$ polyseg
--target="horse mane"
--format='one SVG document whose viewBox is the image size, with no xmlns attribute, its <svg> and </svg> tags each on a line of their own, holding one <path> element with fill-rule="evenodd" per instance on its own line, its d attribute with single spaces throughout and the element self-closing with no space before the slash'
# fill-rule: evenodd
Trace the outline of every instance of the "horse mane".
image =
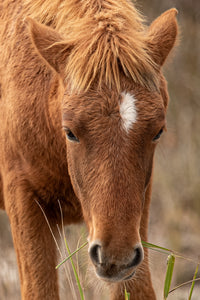
<svg viewBox="0 0 200 300">
<path fill-rule="evenodd" d="M 138 83 L 150 89 L 154 89 L 157 85 L 157 67 L 151 58 L 147 43 L 147 30 L 144 24 L 144 19 L 130 1 L 126 0 L 28 0 L 24 0 L 26 14 L 40 22 L 49 26 L 55 29 L 63 36 L 65 45 L 65 50 L 72 46 L 73 48 L 68 57 L 66 64 L 66 82 L 68 82 L 71 90 L 81 91 L 86 90 L 91 87 L 94 82 L 98 82 L 99 87 L 104 83 L 110 87 L 116 87 L 120 91 L 120 80 L 122 73 L 127 77 L 131 78 L 133 82 Z"/>
</svg>

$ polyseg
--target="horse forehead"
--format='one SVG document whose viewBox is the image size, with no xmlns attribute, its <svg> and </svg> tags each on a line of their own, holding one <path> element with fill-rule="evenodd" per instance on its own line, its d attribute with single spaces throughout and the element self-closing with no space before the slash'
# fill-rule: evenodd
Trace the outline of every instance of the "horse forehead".
<svg viewBox="0 0 200 300">
<path fill-rule="evenodd" d="M 129 133 L 130 129 L 135 127 L 135 123 L 141 123 L 141 119 L 154 119 L 159 111 L 158 108 L 163 106 L 162 101 L 157 93 L 151 94 L 143 90 L 132 91 L 125 90 L 120 93 L 113 92 L 107 93 L 103 92 L 84 95 L 77 95 L 67 98 L 63 107 L 63 117 L 73 114 L 70 119 L 75 122 L 75 120 L 90 124 L 90 120 L 94 126 L 94 119 L 97 125 L 98 121 L 105 123 L 106 120 L 119 120 L 122 127 L 126 133 Z M 114 121 L 112 125 L 117 124 Z"/>
<path fill-rule="evenodd" d="M 122 126 L 125 130 L 128 133 L 130 129 L 137 120 L 137 112 L 136 105 L 137 99 L 131 94 L 126 92 L 122 92 L 121 95 L 122 96 L 121 100 L 119 104 L 119 111 L 121 119 Z"/>
</svg>

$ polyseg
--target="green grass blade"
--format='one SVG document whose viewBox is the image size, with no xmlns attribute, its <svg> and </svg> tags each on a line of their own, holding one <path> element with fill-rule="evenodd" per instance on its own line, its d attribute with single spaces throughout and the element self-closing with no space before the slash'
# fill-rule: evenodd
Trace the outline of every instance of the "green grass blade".
<svg viewBox="0 0 200 300">
<path fill-rule="evenodd" d="M 195 281 L 193 281 L 191 287 L 189 296 L 188 300 L 191 300 L 194 287 L 195 283 Z M 197 265 L 193 278 L 193 280 L 195 280 L 197 276 L 199 265 Z"/>
<path fill-rule="evenodd" d="M 127 292 L 126 287 L 125 289 L 125 300 L 130 300 L 130 293 Z"/>
<path fill-rule="evenodd" d="M 164 290 L 164 299 L 166 300 L 168 296 L 170 288 L 173 272 L 175 260 L 175 258 L 173 254 L 172 254 L 168 256 L 167 265 L 167 270 L 165 279 Z"/>
<path fill-rule="evenodd" d="M 82 288 L 80 282 L 75 266 L 72 258 L 72 255 L 69 248 L 66 238 L 64 239 L 65 241 L 66 248 L 70 257 L 69 259 L 70 259 L 74 274 L 78 287 L 81 300 L 84 300 L 84 296 Z M 79 252 L 80 248 L 79 246 L 79 249 L 76 250 L 74 254 L 77 253 L 78 250 Z M 82 247 L 83 249 L 83 244 Z"/>
<path fill-rule="evenodd" d="M 154 244 L 143 241 L 141 242 L 144 247 L 153 249 L 157 250 L 156 249 L 165 251 L 166 252 L 172 253 L 173 251 L 167 248 L 162 247 Z"/>
<path fill-rule="evenodd" d="M 83 290 L 82 289 L 78 275 L 73 261 L 72 256 L 75 254 L 88 244 L 88 242 L 86 242 L 73 252 L 71 254 L 71 252 L 68 245 L 66 238 L 64 237 L 65 244 L 67 251 L 69 255 L 69 256 L 56 266 L 56 270 L 57 269 L 65 262 L 70 259 L 70 260 L 74 274 L 78 287 L 80 296 L 81 298 L 81 300 L 84 300 Z"/>
<path fill-rule="evenodd" d="M 64 263 L 68 260 L 75 254 L 88 244 L 88 242 L 86 242 L 77 249 L 73 252 L 72 253 L 70 252 L 69 256 L 66 258 L 56 266 L 56 270 L 57 269 Z"/>
<path fill-rule="evenodd" d="M 183 259 L 197 264 L 200 265 L 200 261 L 197 259 L 187 257 L 173 250 L 166 248 L 150 243 L 144 241 L 140 242 L 142 243 L 143 247 L 150 248 L 148 249 L 152 250 L 166 254 L 173 253 L 173 256 L 174 254 L 175 258 L 178 258 Z"/>
</svg>

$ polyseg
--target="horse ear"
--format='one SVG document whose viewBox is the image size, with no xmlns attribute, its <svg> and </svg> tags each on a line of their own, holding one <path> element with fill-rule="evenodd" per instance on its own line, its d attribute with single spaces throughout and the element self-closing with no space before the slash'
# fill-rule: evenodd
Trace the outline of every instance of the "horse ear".
<svg viewBox="0 0 200 300">
<path fill-rule="evenodd" d="M 69 48 L 58 32 L 51 28 L 45 25 L 39 23 L 32 19 L 28 17 L 27 19 L 26 17 L 26 22 L 27 22 L 30 30 L 31 38 L 34 45 L 40 56 L 52 67 L 59 73 L 63 72 L 67 56 L 68 56 L 69 52 Z"/>
<path fill-rule="evenodd" d="M 153 60 L 161 67 L 164 63 L 167 57 L 174 45 L 176 40 L 178 29 L 176 18 L 178 12 L 175 8 L 171 8 L 173 9 L 168 10 L 161 15 L 150 25 L 148 33 L 148 42 Z"/>
</svg>

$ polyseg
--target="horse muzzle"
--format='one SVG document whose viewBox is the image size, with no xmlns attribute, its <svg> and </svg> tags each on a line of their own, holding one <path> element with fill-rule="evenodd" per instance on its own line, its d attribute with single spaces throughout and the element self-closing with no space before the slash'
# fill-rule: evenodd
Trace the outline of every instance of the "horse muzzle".
<svg viewBox="0 0 200 300">
<path fill-rule="evenodd" d="M 118 282 L 122 281 L 129 280 L 134 276 L 136 269 L 141 263 L 144 257 L 144 252 L 141 244 L 137 244 L 130 253 L 129 255 L 126 254 L 124 258 L 120 259 L 116 259 L 115 255 L 110 255 L 112 254 L 106 255 L 106 249 L 98 242 L 92 242 L 89 248 L 89 254 L 92 262 L 95 267 L 96 275 L 103 280 L 109 282 Z"/>
</svg>

